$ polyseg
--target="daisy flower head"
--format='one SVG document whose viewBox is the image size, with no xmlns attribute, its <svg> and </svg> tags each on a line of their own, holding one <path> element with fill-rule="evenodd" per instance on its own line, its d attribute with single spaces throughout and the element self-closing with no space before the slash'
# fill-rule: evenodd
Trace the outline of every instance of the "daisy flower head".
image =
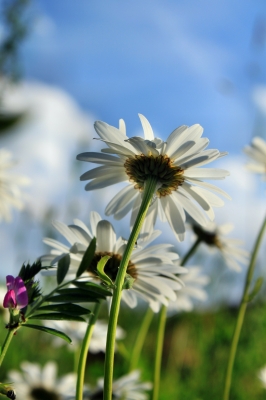
<svg viewBox="0 0 266 400">
<path fill-rule="evenodd" d="M 66 400 L 74 398 L 76 385 L 76 374 L 70 373 L 60 378 L 57 378 L 57 366 L 55 362 L 48 362 L 42 367 L 38 364 L 25 361 L 21 363 L 21 372 L 16 370 L 11 370 L 8 374 L 8 379 L 12 381 L 19 399 L 28 400 L 37 400 L 41 399 L 50 400 Z"/>
<path fill-rule="evenodd" d="M 142 232 L 139 237 L 137 246 L 132 252 L 130 261 L 127 268 L 127 274 L 134 279 L 133 288 L 122 291 L 122 298 L 131 308 L 136 307 L 138 296 L 149 303 L 151 308 L 158 313 L 161 304 L 168 305 L 168 299 L 175 300 L 176 296 L 175 291 L 181 289 L 184 283 L 175 274 L 182 274 L 187 272 L 185 268 L 179 266 L 174 262 L 178 259 L 178 255 L 172 251 L 172 245 L 168 244 L 158 244 L 147 247 L 153 241 L 160 235 L 160 231 L 152 231 L 148 230 L 148 233 Z M 69 279 L 74 278 L 84 254 L 93 237 L 96 237 L 96 252 L 93 260 L 81 278 L 87 277 L 87 279 L 100 283 L 97 272 L 97 264 L 103 256 L 107 255 L 111 256 L 106 265 L 104 270 L 114 283 L 120 263 L 126 247 L 126 241 L 121 237 L 117 237 L 114 229 L 111 223 L 106 220 L 102 220 L 98 213 L 92 211 L 90 219 L 90 229 L 82 221 L 75 219 L 73 224 L 68 226 L 59 222 L 54 222 L 55 227 L 68 241 L 69 245 L 62 244 L 58 241 L 49 238 L 43 239 L 45 243 L 53 248 L 50 254 L 41 257 L 42 263 L 56 264 L 58 260 L 66 254 L 70 254 L 70 260 Z M 49 270 L 48 273 L 55 273 L 56 267 Z"/>
<path fill-rule="evenodd" d="M 194 307 L 194 300 L 204 302 L 207 298 L 207 293 L 205 287 L 210 281 L 208 276 L 201 273 L 201 268 L 194 266 L 190 266 L 186 275 L 182 279 L 185 285 L 181 290 L 176 293 L 177 297 L 176 301 L 171 301 L 168 308 L 168 314 L 171 315 L 175 314 L 175 313 L 184 311 L 187 312 L 192 311 Z"/>
<path fill-rule="evenodd" d="M 261 138 L 257 136 L 253 138 L 253 139 L 250 146 L 245 146 L 244 151 L 252 160 L 252 162 L 248 163 L 247 166 L 250 170 L 257 173 L 262 174 L 263 179 L 266 180 L 266 142 Z"/>
<path fill-rule="evenodd" d="M 128 374 L 121 377 L 113 382 L 112 396 L 113 399 L 142 400 L 147 400 L 149 397 L 146 391 L 150 391 L 152 388 L 152 384 L 149 382 L 141 382 L 140 377 L 140 370 L 135 370 Z M 103 392 L 104 382 L 103 378 L 99 378 L 97 382 L 97 388 L 91 391 L 89 395 L 89 400 L 97 400 L 103 398 Z"/>
<path fill-rule="evenodd" d="M 217 187 L 202 180 L 209 179 L 224 179 L 230 172 L 221 169 L 213 168 L 199 168 L 225 155 L 217 150 L 205 150 L 209 143 L 208 138 L 202 138 L 203 128 L 197 124 L 190 127 L 182 126 L 174 130 L 165 141 L 155 137 L 151 125 L 143 115 L 139 115 L 144 133 L 144 138 L 138 137 L 127 138 L 124 120 L 120 120 L 119 129 L 100 121 L 95 122 L 95 129 L 101 139 L 108 147 L 102 149 L 100 153 L 92 152 L 82 153 L 77 156 L 78 160 L 90 162 L 101 165 L 99 167 L 89 170 L 81 176 L 81 180 L 91 180 L 85 187 L 87 191 L 101 188 L 122 182 L 128 183 L 108 204 L 105 211 L 107 215 L 114 215 L 114 219 L 122 219 L 132 208 L 131 224 L 135 221 L 141 200 L 141 194 L 148 178 L 152 177 L 157 180 L 157 187 L 149 213 L 154 222 L 154 224 L 158 213 L 163 220 L 167 220 L 179 241 L 184 240 L 185 230 L 185 212 L 192 216 L 199 224 L 205 226 L 208 220 L 206 216 L 213 220 L 214 216 L 213 207 L 221 207 L 224 203 L 214 192 L 218 193 L 230 198 L 226 193 Z"/>
<path fill-rule="evenodd" d="M 214 223 L 215 222 L 211 222 L 204 228 L 196 223 L 192 223 L 192 228 L 194 232 L 198 237 L 200 241 L 204 243 L 211 248 L 215 248 L 219 250 L 221 254 L 229 268 L 237 272 L 241 271 L 240 263 L 247 264 L 249 255 L 249 252 L 238 247 L 244 243 L 238 239 L 224 237 L 227 235 L 234 229 L 234 225 L 230 223 L 223 224 L 219 226 Z"/>
<path fill-rule="evenodd" d="M 16 164 L 12 158 L 12 154 L 8 151 L 4 149 L 0 149 L 0 220 L 11 221 L 11 208 L 13 207 L 20 210 L 23 209 L 24 204 L 23 201 L 23 196 L 20 189 L 20 186 L 25 186 L 29 184 L 29 179 L 25 177 L 15 175 L 10 173 L 10 169 Z"/>
</svg>

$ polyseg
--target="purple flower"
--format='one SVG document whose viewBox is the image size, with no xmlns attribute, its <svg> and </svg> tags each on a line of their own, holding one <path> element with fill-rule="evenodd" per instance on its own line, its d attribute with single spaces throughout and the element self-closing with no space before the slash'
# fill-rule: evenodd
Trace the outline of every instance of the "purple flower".
<svg viewBox="0 0 266 400">
<path fill-rule="evenodd" d="M 4 298 L 3 305 L 4 308 L 10 308 L 14 309 L 15 308 L 20 309 L 25 307 L 28 303 L 28 297 L 27 290 L 22 279 L 19 277 L 14 278 L 13 276 L 9 275 L 6 278 L 7 292 Z"/>
</svg>

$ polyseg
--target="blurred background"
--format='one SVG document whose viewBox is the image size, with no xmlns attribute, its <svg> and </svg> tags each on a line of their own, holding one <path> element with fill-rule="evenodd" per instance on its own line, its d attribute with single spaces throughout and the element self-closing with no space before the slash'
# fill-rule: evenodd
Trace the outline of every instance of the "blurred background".
<svg viewBox="0 0 266 400">
<path fill-rule="evenodd" d="M 95 120 L 102 120 L 117 127 L 119 118 L 125 119 L 128 136 L 141 134 L 141 126 L 137 114 L 142 113 L 147 117 L 157 135 L 165 139 L 178 125 L 200 123 L 204 128 L 204 135 L 210 139 L 210 147 L 229 152 L 228 156 L 214 165 L 229 170 L 232 175 L 218 185 L 230 194 L 232 201 L 225 200 L 225 206 L 216 210 L 216 223 L 231 222 L 236 226 L 232 236 L 243 240 L 243 248 L 251 250 L 265 210 L 265 182 L 245 169 L 246 158 L 241 151 L 255 135 L 266 138 L 266 10 L 265 0 L 223 1 L 167 1 L 147 0 L 100 2 L 87 1 L 17 0 L 2 0 L 1 5 L 0 38 L 1 48 L 0 65 L 1 69 L 0 104 L 1 117 L 0 146 L 12 152 L 15 160 L 14 173 L 30 177 L 31 185 L 23 189 L 24 211 L 12 210 L 12 222 L 0 222 L 0 275 L 3 281 L 7 273 L 16 274 L 23 262 L 33 261 L 48 250 L 42 243 L 43 236 L 57 236 L 50 223 L 56 219 L 68 224 L 78 217 L 88 224 L 90 211 L 95 210 L 104 215 L 105 199 L 117 192 L 117 186 L 91 193 L 84 192 L 84 183 L 79 181 L 79 177 L 89 166 L 75 160 L 79 152 L 101 149 L 92 126 Z M 218 260 L 214 272 L 220 289 L 217 301 L 237 302 L 242 289 L 243 275 L 232 273 Z M 163 233 L 163 240 L 172 242 L 180 254 L 184 254 L 192 242 L 189 233 L 185 243 L 177 244 L 167 225 L 158 224 Z M 116 231 L 124 237 L 128 236 L 128 219 L 119 224 L 115 222 Z M 261 262 L 257 274 L 265 274 Z M 261 259 L 265 259 L 265 246 L 261 253 Z"/>
</svg>

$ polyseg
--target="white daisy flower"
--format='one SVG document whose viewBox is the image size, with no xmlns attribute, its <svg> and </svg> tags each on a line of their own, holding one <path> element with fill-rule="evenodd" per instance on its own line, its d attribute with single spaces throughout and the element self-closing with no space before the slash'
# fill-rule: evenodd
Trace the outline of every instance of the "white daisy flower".
<svg viewBox="0 0 266 400">
<path fill-rule="evenodd" d="M 119 129 L 100 121 L 95 122 L 95 129 L 102 140 L 109 147 L 102 149 L 102 153 L 91 152 L 83 153 L 77 156 L 78 160 L 100 164 L 100 167 L 95 168 L 83 174 L 80 179 L 91 181 L 85 186 L 86 190 L 99 189 L 120 182 L 126 182 L 130 184 L 122 189 L 108 204 L 105 211 L 107 215 L 113 215 L 117 219 L 121 219 L 133 208 L 131 224 L 135 221 L 141 200 L 141 193 L 148 177 L 152 176 L 157 178 L 158 184 L 153 204 L 149 211 L 155 223 L 157 214 L 168 221 L 178 240 L 184 240 L 185 230 L 185 211 L 190 215 L 200 224 L 205 226 L 207 222 L 206 214 L 212 221 L 214 217 L 213 207 L 221 207 L 224 203 L 213 191 L 230 198 L 225 192 L 213 185 L 202 181 L 204 179 L 224 179 L 230 172 L 221 169 L 213 168 L 197 168 L 211 162 L 226 154 L 215 150 L 205 150 L 210 141 L 206 138 L 201 138 L 204 129 L 197 124 L 190 127 L 182 126 L 174 130 L 165 142 L 159 138 L 155 138 L 153 131 L 148 121 L 143 115 L 139 115 L 144 132 L 144 139 L 140 137 L 127 138 L 124 121 L 120 119 L 120 125 Z"/>
<path fill-rule="evenodd" d="M 60 378 L 57 378 L 57 366 L 55 362 L 48 362 L 42 367 L 38 364 L 25 361 L 21 363 L 21 372 L 16 370 L 12 370 L 8 373 L 8 377 L 15 389 L 18 399 L 29 400 L 38 400 L 42 399 L 49 400 L 65 400 L 75 398 L 76 380 L 76 374 L 70 373 Z"/>
<path fill-rule="evenodd" d="M 72 340 L 71 345 L 67 347 L 72 351 L 76 351 L 79 346 L 84 338 L 85 333 L 87 328 L 87 324 L 82 322 L 71 321 L 51 320 L 43 323 L 50 327 L 63 332 L 69 336 Z M 93 332 L 91 339 L 89 348 L 89 352 L 95 354 L 101 352 L 105 352 L 106 346 L 106 340 L 108 324 L 102 320 L 97 320 Z M 52 342 L 54 346 L 59 347 L 65 345 L 66 342 L 56 336 L 52 336 Z M 122 340 L 125 336 L 125 332 L 121 327 L 117 326 L 116 335 L 116 340 Z"/>
<path fill-rule="evenodd" d="M 251 158 L 253 162 L 248 163 L 247 166 L 251 171 L 262 174 L 264 179 L 266 179 L 266 142 L 261 138 L 257 136 L 253 138 L 253 139 L 250 146 L 246 146 L 243 151 Z"/>
<path fill-rule="evenodd" d="M 207 300 L 207 293 L 204 287 L 208 284 L 210 280 L 208 276 L 201 273 L 201 269 L 198 267 L 192 267 L 194 266 L 188 268 L 188 272 L 182 279 L 185 285 L 181 290 L 176 293 L 177 297 L 176 301 L 173 302 L 171 301 L 168 308 L 168 314 L 172 315 L 178 312 L 187 311 L 192 311 L 194 306 L 194 300 L 203 301 Z"/>
<path fill-rule="evenodd" d="M 3 286 L 0 286 L 0 300 L 1 298 L 0 307 L 0 318 L 2 318 L 4 322 L 4 323 L 8 323 L 10 314 L 8 308 L 3 307 L 3 301 L 5 296 L 7 292 L 7 288 Z"/>
<path fill-rule="evenodd" d="M 0 221 L 2 220 L 11 221 L 11 209 L 12 207 L 16 208 L 20 210 L 23 209 L 23 196 L 20 189 L 20 186 L 24 186 L 29 184 L 29 179 L 25 177 L 21 176 L 14 175 L 8 171 L 16 164 L 12 158 L 11 153 L 4 149 L 0 149 Z"/>
<path fill-rule="evenodd" d="M 135 280 L 132 289 L 127 290 L 123 290 L 122 299 L 132 308 L 137 305 L 137 295 L 149 303 L 151 308 L 158 313 L 161 303 L 168 306 L 168 299 L 172 300 L 176 299 L 175 291 L 181 289 L 183 284 L 180 278 L 174 275 L 187 273 L 186 269 L 175 264 L 179 256 L 172 249 L 171 244 L 158 244 L 146 247 L 160 235 L 160 231 L 152 231 L 148 230 L 149 234 L 141 233 L 138 240 L 138 245 L 132 252 L 130 261 L 127 268 L 127 273 Z M 96 237 L 97 246 L 95 256 L 92 262 L 85 273 L 90 280 L 100 282 L 96 271 L 97 263 L 103 256 L 107 255 L 111 256 L 105 267 L 105 272 L 111 279 L 114 283 L 117 273 L 126 245 L 125 240 L 121 237 L 117 238 L 113 227 L 111 223 L 102 219 L 98 213 L 92 211 L 90 220 L 91 228 L 89 229 L 82 221 L 75 219 L 74 224 L 68 226 L 57 221 L 53 224 L 58 231 L 68 240 L 70 246 L 64 245 L 57 241 L 49 238 L 43 239 L 45 243 L 53 248 L 50 254 L 40 257 L 43 263 L 50 262 L 51 265 L 55 264 L 60 258 L 69 253 L 71 261 L 69 272 L 70 272 L 69 279 L 74 278 L 83 256 L 93 237 Z"/>
<path fill-rule="evenodd" d="M 264 367 L 260 369 L 258 373 L 258 377 L 260 380 L 262 384 L 263 388 L 265 388 L 266 390 L 266 364 Z"/>
<path fill-rule="evenodd" d="M 238 247 L 244 243 L 238 239 L 228 238 L 224 236 L 230 233 L 234 229 L 234 225 L 230 223 L 223 224 L 219 226 L 214 223 L 215 222 L 211 222 L 204 228 L 197 224 L 193 224 L 192 228 L 194 232 L 202 242 L 211 247 L 219 250 L 221 254 L 229 268 L 239 273 L 241 270 L 239 263 L 247 264 L 249 255 L 249 252 L 245 250 Z"/>
<path fill-rule="evenodd" d="M 144 392 L 152 390 L 152 384 L 149 382 L 140 382 L 140 371 L 136 370 L 128 374 L 121 377 L 113 382 L 112 394 L 114 399 L 139 400 L 147 400 L 150 396 Z M 97 388 L 89 393 L 89 400 L 97 400 L 103 398 L 103 392 L 104 382 L 103 378 L 99 378 L 97 382 Z"/>
</svg>

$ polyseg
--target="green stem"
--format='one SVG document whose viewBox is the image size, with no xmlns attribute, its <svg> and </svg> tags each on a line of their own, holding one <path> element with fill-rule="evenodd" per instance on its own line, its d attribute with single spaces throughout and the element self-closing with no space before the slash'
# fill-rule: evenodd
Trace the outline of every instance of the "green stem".
<svg viewBox="0 0 266 400">
<path fill-rule="evenodd" d="M 145 183 L 141 205 L 134 225 L 132 230 L 124 253 L 121 262 L 118 272 L 115 284 L 115 288 L 113 294 L 108 327 L 105 362 L 104 373 L 104 400 L 112 400 L 112 384 L 114 360 L 115 339 L 116 329 L 122 293 L 122 289 L 126 273 L 126 271 L 131 254 L 133 250 L 150 204 L 152 198 L 156 188 L 157 180 L 153 177 L 149 177 Z"/>
<path fill-rule="evenodd" d="M 159 314 L 158 328 L 155 349 L 156 347 L 155 364 L 154 366 L 153 385 L 152 400 L 157 400 L 159 397 L 160 378 L 161 366 L 162 355 L 164 339 L 166 321 L 167 307 L 164 305 L 162 305 Z"/>
<path fill-rule="evenodd" d="M 133 350 L 131 354 L 129 369 L 129 372 L 133 370 L 137 367 L 140 356 L 146 336 L 154 314 L 150 307 L 148 307 L 144 317 L 143 319 L 134 344 Z"/>
<path fill-rule="evenodd" d="M 0 367 L 3 361 L 9 346 L 14 335 L 19 328 L 15 328 L 17 329 L 8 329 L 8 332 L 3 345 L 1 350 L 0 361 Z"/>
<path fill-rule="evenodd" d="M 199 236 L 193 245 L 187 253 L 183 258 L 180 264 L 182 266 L 184 266 L 192 255 L 194 254 L 197 248 L 201 241 L 201 237 L 200 239 Z"/>
<path fill-rule="evenodd" d="M 93 332 L 98 316 L 101 304 L 101 302 L 97 303 L 96 303 L 93 314 L 90 317 L 85 335 L 83 341 L 81 349 L 80 354 L 77 372 L 76 398 L 76 400 L 82 400 L 83 398 L 83 392 L 84 380 L 86 365 L 87 356 L 89 348 L 90 342 Z"/>
<path fill-rule="evenodd" d="M 239 339 L 243 323 L 248 302 L 249 302 L 249 290 L 253 275 L 258 254 L 259 249 L 266 229 L 266 216 L 262 225 L 255 243 L 250 262 L 246 278 L 245 285 L 238 313 L 235 327 L 232 340 L 226 372 L 225 379 L 224 391 L 223 400 L 228 400 L 229 398 L 232 376 L 233 367 L 238 344 Z"/>
</svg>

